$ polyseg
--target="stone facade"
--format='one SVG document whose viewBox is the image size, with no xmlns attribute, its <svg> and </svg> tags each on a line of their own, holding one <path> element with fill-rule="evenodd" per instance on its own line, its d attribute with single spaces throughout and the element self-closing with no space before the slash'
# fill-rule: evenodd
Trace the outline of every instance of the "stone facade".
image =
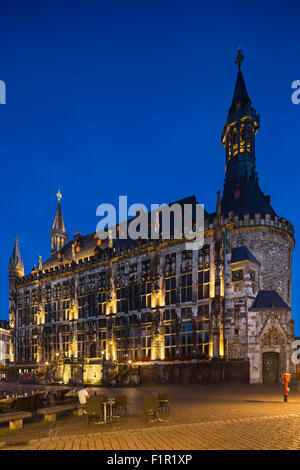
<svg viewBox="0 0 300 470">
<path fill-rule="evenodd" d="M 145 240 L 99 240 L 96 233 L 84 236 L 77 233 L 70 243 L 63 222 L 60 201 L 60 193 L 55 221 L 51 231 L 51 257 L 25 276 L 17 242 L 10 263 L 10 325 L 12 329 L 11 360 L 15 366 L 43 370 L 48 377 L 65 382 L 80 380 L 90 383 L 106 383 L 114 378 L 121 383 L 182 382 L 218 383 L 223 381 L 258 382 L 278 381 L 282 372 L 293 371 L 291 361 L 293 334 L 293 322 L 291 318 L 291 284 L 294 231 L 290 223 L 276 214 L 270 204 L 270 198 L 261 192 L 255 169 L 255 136 L 259 126 L 259 118 L 252 106 L 239 68 L 232 104 L 222 133 L 222 142 L 226 150 L 225 184 L 222 198 L 218 195 L 215 213 L 205 213 L 204 246 L 199 250 L 186 250 L 185 240 L 171 235 L 171 239 Z M 196 197 L 191 197 L 178 202 L 182 205 L 187 204 L 197 205 Z"/>
</svg>

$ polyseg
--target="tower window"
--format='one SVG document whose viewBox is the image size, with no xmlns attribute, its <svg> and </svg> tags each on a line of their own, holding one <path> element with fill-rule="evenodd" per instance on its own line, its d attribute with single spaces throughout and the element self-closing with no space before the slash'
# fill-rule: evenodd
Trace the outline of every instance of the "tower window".
<svg viewBox="0 0 300 470">
<path fill-rule="evenodd" d="M 251 144 L 252 136 L 251 127 L 248 123 L 247 132 L 247 150 L 250 154 L 251 152 Z"/>
<path fill-rule="evenodd" d="M 245 126 L 246 125 L 242 124 L 240 130 L 240 151 L 241 153 L 245 152 Z"/>
<path fill-rule="evenodd" d="M 238 129 L 234 128 L 233 133 L 233 156 L 236 156 L 238 153 L 238 137 L 237 130 Z"/>
</svg>

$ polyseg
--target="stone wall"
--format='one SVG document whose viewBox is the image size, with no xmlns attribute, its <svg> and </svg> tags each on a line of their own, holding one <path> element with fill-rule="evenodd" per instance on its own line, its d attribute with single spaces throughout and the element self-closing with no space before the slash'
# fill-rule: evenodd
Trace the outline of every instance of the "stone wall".
<svg viewBox="0 0 300 470">
<path fill-rule="evenodd" d="M 292 269 L 292 252 L 294 245 L 293 239 L 287 232 L 271 227 L 259 227 L 249 228 L 245 227 L 239 228 L 235 228 L 232 233 L 232 248 L 244 245 L 246 245 L 251 252 L 261 264 L 260 286 L 260 290 L 276 290 L 288 305 L 290 305 L 290 294 L 288 291 L 288 283 L 291 279 Z"/>
<path fill-rule="evenodd" d="M 141 384 L 201 384 L 241 383 L 249 383 L 249 361 L 231 361 L 213 360 L 211 361 L 200 361 L 196 363 L 168 364 L 161 364 L 145 365 L 140 368 L 141 380 Z"/>
</svg>

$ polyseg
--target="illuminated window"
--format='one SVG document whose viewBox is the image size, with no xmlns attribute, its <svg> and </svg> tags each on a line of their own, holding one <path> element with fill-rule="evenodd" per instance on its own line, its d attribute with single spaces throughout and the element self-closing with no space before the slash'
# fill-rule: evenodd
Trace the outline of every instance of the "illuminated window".
<svg viewBox="0 0 300 470">
<path fill-rule="evenodd" d="M 151 325 L 147 325 L 149 326 L 143 326 L 141 332 L 141 339 L 142 357 L 145 358 L 150 358 L 151 356 L 151 332 L 152 328 Z"/>
<path fill-rule="evenodd" d="M 176 355 L 176 323 L 174 322 L 169 322 L 165 327 L 165 357 L 169 357 L 169 358 L 177 356 Z"/>
<path fill-rule="evenodd" d="M 205 246 L 202 250 L 199 251 L 198 262 L 198 299 L 200 300 L 204 299 L 209 298 L 209 293 L 210 271 L 210 255 L 209 246 Z"/>
<path fill-rule="evenodd" d="M 183 322 L 181 325 L 181 330 L 180 334 L 181 340 L 181 356 L 186 357 L 190 357 L 192 353 L 192 322 Z"/>
<path fill-rule="evenodd" d="M 173 277 L 167 278 L 165 280 L 165 305 L 174 305 L 176 302 L 176 278 L 174 275 Z"/>
<path fill-rule="evenodd" d="M 69 319 L 69 313 L 70 301 L 68 300 L 64 300 L 61 304 L 62 309 L 61 310 L 61 321 L 68 321 Z"/>
<path fill-rule="evenodd" d="M 101 353 L 106 351 L 106 330 L 104 329 L 97 331 L 97 336 L 99 348 L 99 354 L 102 358 L 102 354 Z"/>
<path fill-rule="evenodd" d="M 209 304 L 198 307 L 198 316 L 196 322 L 196 346 L 197 354 L 201 356 L 207 356 L 209 353 Z"/>
<path fill-rule="evenodd" d="M 141 308 L 143 309 L 152 307 L 151 306 L 151 281 L 146 282 L 142 283 L 141 288 Z"/>
<path fill-rule="evenodd" d="M 228 134 L 227 139 L 227 146 L 229 159 L 230 159 L 232 155 L 231 142 L 231 136 L 232 135 Z"/>
<path fill-rule="evenodd" d="M 105 315 L 106 311 L 106 292 L 104 291 L 100 291 L 98 294 L 98 315 Z"/>
<path fill-rule="evenodd" d="M 85 334 L 83 333 L 78 333 L 77 340 L 77 350 L 78 356 L 79 358 L 83 358 L 85 355 Z"/>
<path fill-rule="evenodd" d="M 250 154 L 251 152 L 251 146 L 252 134 L 251 130 L 252 132 L 251 126 L 252 125 L 248 124 L 247 131 L 247 150 Z"/>
<path fill-rule="evenodd" d="M 125 358 L 126 338 L 126 330 L 121 328 L 119 328 L 115 330 L 116 346 L 117 359 L 123 359 Z"/>
<path fill-rule="evenodd" d="M 127 307 L 126 302 L 126 291 L 125 287 L 121 287 L 116 289 L 117 307 L 117 313 L 124 312 L 125 312 Z"/>
<path fill-rule="evenodd" d="M 188 274 L 181 275 L 180 280 L 180 285 L 181 301 L 182 303 L 190 301 L 192 301 L 192 273 Z"/>
<path fill-rule="evenodd" d="M 235 127 L 233 130 L 233 156 L 236 156 L 238 153 L 238 137 L 237 130 Z"/>
<path fill-rule="evenodd" d="M 129 357 L 130 359 L 137 358 L 138 346 L 138 332 L 137 328 L 130 328 L 129 331 Z"/>
<path fill-rule="evenodd" d="M 240 128 L 240 151 L 241 153 L 245 152 L 245 126 L 243 123 Z"/>
</svg>

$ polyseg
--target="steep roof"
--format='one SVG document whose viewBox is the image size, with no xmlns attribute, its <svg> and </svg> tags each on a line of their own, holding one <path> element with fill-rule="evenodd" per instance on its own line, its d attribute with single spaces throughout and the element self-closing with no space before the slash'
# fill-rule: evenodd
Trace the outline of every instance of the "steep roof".
<svg viewBox="0 0 300 470">
<path fill-rule="evenodd" d="M 62 232 L 66 232 L 65 229 L 62 212 L 60 202 L 58 202 L 58 204 L 54 221 L 53 225 L 52 230 L 57 230 Z"/>
<path fill-rule="evenodd" d="M 248 260 L 249 260 L 255 263 L 260 264 L 259 262 L 250 251 L 246 246 L 240 246 L 242 247 L 237 247 L 232 249 L 232 252 L 231 263 L 233 263 Z"/>
<path fill-rule="evenodd" d="M 264 217 L 267 213 L 273 218 L 276 214 L 270 203 L 270 198 L 264 195 L 257 182 L 252 180 L 244 180 L 238 185 L 225 185 L 222 200 L 222 212 L 226 218 L 231 210 L 242 219 L 245 214 L 249 214 L 253 218 L 255 213 L 260 213 Z"/>
<path fill-rule="evenodd" d="M 239 70 L 238 73 L 235 85 L 232 102 L 231 108 L 234 110 L 236 109 L 236 105 L 237 103 L 241 103 L 241 107 L 242 106 L 246 104 L 251 104 L 251 101 L 248 95 L 248 94 L 243 76 L 241 70 Z"/>
<path fill-rule="evenodd" d="M 276 291 L 272 290 L 262 290 L 258 292 L 258 293 L 250 309 L 248 310 L 268 310 L 272 309 L 277 310 L 290 310 L 290 308 L 282 298 Z"/>
<path fill-rule="evenodd" d="M 10 269 L 22 268 L 23 266 L 23 262 L 21 258 L 20 252 L 18 244 L 18 238 L 16 237 L 13 251 L 12 255 L 10 259 L 9 268 Z"/>
<path fill-rule="evenodd" d="M 108 239 L 102 241 L 100 247 L 98 244 L 98 238 L 96 232 L 86 235 L 76 234 L 76 240 L 78 251 L 75 248 L 75 254 L 72 248 L 73 240 L 63 246 L 59 251 L 60 259 L 58 257 L 58 253 L 53 254 L 48 260 L 43 263 L 43 269 L 51 268 L 59 265 L 61 261 L 65 262 L 69 262 L 73 260 L 78 261 L 81 259 L 95 255 L 95 250 L 106 250 L 109 246 Z M 196 214 L 195 209 L 197 202 L 196 197 L 193 195 L 168 204 L 170 207 L 174 204 L 178 204 L 183 208 L 185 204 L 190 204 L 192 207 L 192 219 L 195 220 L 195 216 Z M 116 238 L 113 242 L 113 248 L 128 245 L 134 242 L 131 238 L 123 239 Z M 174 222 L 173 218 L 171 218 L 170 225 L 170 232 L 172 233 Z M 209 215 L 204 209 L 204 215 L 205 219 L 209 217 Z M 149 223 L 151 220 L 151 212 L 148 213 Z M 133 218 L 127 221 L 129 224 L 133 219 Z M 118 231 L 117 236 L 118 238 Z"/>
</svg>

